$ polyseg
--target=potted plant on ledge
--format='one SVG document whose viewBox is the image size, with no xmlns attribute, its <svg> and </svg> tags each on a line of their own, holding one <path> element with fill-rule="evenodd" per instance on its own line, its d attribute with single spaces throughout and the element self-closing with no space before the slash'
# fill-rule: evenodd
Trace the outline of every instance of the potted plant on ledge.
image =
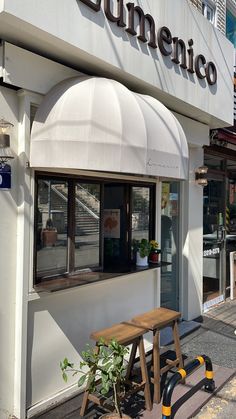
<svg viewBox="0 0 236 419">
<path fill-rule="evenodd" d="M 159 243 L 155 240 L 151 240 L 150 243 L 151 248 L 150 251 L 149 258 L 149 262 L 154 263 L 158 263 L 159 261 L 159 254 L 161 253 L 161 249 L 159 249 Z"/>
<path fill-rule="evenodd" d="M 130 350 L 128 348 L 120 344 L 114 339 L 107 344 L 101 339 L 98 343 L 98 351 L 87 344 L 87 350 L 82 352 L 82 356 L 83 360 L 80 364 L 80 368 L 78 369 L 66 358 L 60 364 L 63 378 L 67 383 L 67 372 L 72 372 L 73 375 L 80 373 L 82 374 L 78 382 L 79 387 L 83 386 L 87 379 L 87 385 L 86 389 L 91 393 L 94 393 L 97 389 L 101 395 L 105 397 L 111 395 L 115 411 L 102 415 L 101 418 L 112 419 L 120 418 L 131 419 L 130 417 L 122 413 L 120 400 L 125 393 L 124 385 L 125 379 L 125 368 L 124 359 Z M 82 370 L 86 366 L 86 371 Z"/>
<path fill-rule="evenodd" d="M 136 265 L 141 267 L 144 266 L 148 266 L 148 258 L 150 253 L 151 247 L 151 246 L 148 240 L 144 238 L 140 239 L 142 240 L 138 240 L 134 239 L 133 242 L 133 248 L 136 253 Z"/>
</svg>

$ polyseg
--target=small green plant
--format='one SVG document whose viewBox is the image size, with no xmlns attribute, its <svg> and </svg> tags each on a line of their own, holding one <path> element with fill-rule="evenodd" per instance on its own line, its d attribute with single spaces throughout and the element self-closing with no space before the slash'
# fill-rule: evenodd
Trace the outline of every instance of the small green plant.
<svg viewBox="0 0 236 419">
<path fill-rule="evenodd" d="M 147 239 L 143 238 L 140 240 L 133 239 L 133 248 L 135 252 L 139 252 L 141 257 L 149 256 L 151 250 L 151 246 L 149 241 Z"/>
<path fill-rule="evenodd" d="M 69 362 L 66 357 L 63 362 L 60 362 L 60 367 L 62 371 L 62 377 L 66 383 L 68 379 L 67 372 L 71 372 L 73 376 L 78 373 L 82 374 L 78 382 L 78 386 L 81 387 L 87 380 L 87 389 L 92 393 L 98 389 L 98 379 L 99 381 L 99 391 L 102 396 L 107 396 L 110 391 L 112 391 L 113 400 L 116 411 L 120 418 L 123 418 L 120 405 L 120 396 L 124 391 L 125 369 L 125 357 L 128 353 L 129 349 L 120 344 L 114 339 L 110 341 L 107 346 L 102 338 L 98 343 L 98 350 L 88 344 L 87 346 L 87 350 L 82 352 L 83 361 L 80 362 L 80 368 L 75 368 L 73 363 Z M 87 371 L 82 370 L 87 366 Z"/>
</svg>

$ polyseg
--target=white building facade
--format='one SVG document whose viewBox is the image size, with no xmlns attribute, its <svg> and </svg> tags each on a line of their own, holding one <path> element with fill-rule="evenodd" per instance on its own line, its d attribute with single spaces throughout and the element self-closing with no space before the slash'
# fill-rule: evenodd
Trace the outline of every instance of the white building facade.
<svg viewBox="0 0 236 419">
<path fill-rule="evenodd" d="M 1 190 L 0 220 L 1 278 L 0 284 L 1 350 L 0 418 L 15 417 L 21 419 L 32 416 L 73 395 L 78 389 L 73 382 L 64 384 L 58 364 L 65 356 L 77 363 L 92 331 L 128 319 L 140 313 L 161 305 L 180 310 L 184 320 L 191 320 L 202 313 L 202 193 L 202 187 L 196 184 L 195 171 L 203 162 L 203 146 L 209 144 L 209 130 L 233 124 L 233 71 L 234 49 L 230 42 L 185 0 L 157 0 L 129 3 L 98 0 L 55 1 L 6 0 L 0 4 L 0 29 L 2 42 L 0 50 L 1 74 L 0 94 L 1 116 L 12 123 L 11 148 L 15 157 L 11 163 L 12 179 L 11 188 Z M 143 269 L 135 267 L 132 251 L 132 241 L 141 235 L 149 240 L 154 238 L 160 242 L 163 266 L 151 265 Z M 93 219 L 97 229 L 79 225 L 83 210 Z M 168 218 L 173 226 L 167 227 L 163 222 Z M 52 237 L 46 239 L 46 230 L 50 230 Z"/>
</svg>

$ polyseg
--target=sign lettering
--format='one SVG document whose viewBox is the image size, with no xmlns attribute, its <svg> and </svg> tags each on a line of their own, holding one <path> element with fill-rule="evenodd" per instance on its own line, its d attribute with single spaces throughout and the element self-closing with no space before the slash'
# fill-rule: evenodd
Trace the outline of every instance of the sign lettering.
<svg viewBox="0 0 236 419">
<path fill-rule="evenodd" d="M 113 1 L 109 0 L 104 0 L 104 12 L 107 19 L 121 27 L 132 36 L 136 36 L 141 42 L 148 43 L 148 46 L 154 49 L 158 46 L 162 55 L 166 56 L 171 56 L 171 60 L 182 68 L 193 74 L 195 73 L 200 80 L 205 79 L 209 85 L 214 85 L 217 81 L 217 70 L 215 64 L 211 61 L 207 62 L 206 58 L 202 54 L 198 54 L 194 59 L 193 41 L 192 39 L 187 40 L 189 48 L 187 49 L 184 40 L 177 37 L 173 37 L 169 28 L 165 26 L 162 27 L 156 32 L 155 22 L 153 18 L 150 14 L 146 14 L 140 6 L 135 6 L 134 2 L 129 2 L 124 5 L 124 0 L 116 0 L 117 7 L 115 15 L 113 12 Z M 98 13 L 101 9 L 101 0 L 79 0 L 94 11 Z M 139 32 L 138 34 L 135 28 L 135 16 L 137 16 L 139 20 Z M 128 22 L 125 22 L 125 7 L 127 8 Z M 147 33 L 149 30 L 149 39 L 147 39 Z"/>
</svg>

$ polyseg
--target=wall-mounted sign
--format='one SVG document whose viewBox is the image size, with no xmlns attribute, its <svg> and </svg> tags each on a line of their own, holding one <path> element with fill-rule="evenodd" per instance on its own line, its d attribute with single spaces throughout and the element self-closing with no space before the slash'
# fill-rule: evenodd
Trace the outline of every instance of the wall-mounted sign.
<svg viewBox="0 0 236 419">
<path fill-rule="evenodd" d="M 0 167 L 0 189 L 11 189 L 11 166 L 7 164 L 3 165 L 5 166 Z"/>
<path fill-rule="evenodd" d="M 134 2 L 129 2 L 124 5 L 124 0 L 116 0 L 117 6 L 116 14 L 112 12 L 114 1 L 108 0 L 104 0 L 104 12 L 107 19 L 122 28 L 132 36 L 136 36 L 141 42 L 148 43 L 148 46 L 154 49 L 158 47 L 162 55 L 169 56 L 174 63 L 190 73 L 195 73 L 199 79 L 206 79 L 209 85 L 214 85 L 217 80 L 217 70 L 215 64 L 211 61 L 207 61 L 204 55 L 200 54 L 195 56 L 193 47 L 194 43 L 193 39 L 189 39 L 186 44 L 184 41 L 176 36 L 173 36 L 169 28 L 165 26 L 160 27 L 156 32 L 156 25 L 154 19 L 150 14 L 146 14 L 140 6 L 135 6 Z M 101 10 L 101 0 L 79 0 L 97 13 Z M 139 35 L 136 30 L 135 20 L 136 16 L 139 20 Z M 125 20 L 125 6 L 128 11 L 127 16 L 127 23 Z"/>
</svg>

